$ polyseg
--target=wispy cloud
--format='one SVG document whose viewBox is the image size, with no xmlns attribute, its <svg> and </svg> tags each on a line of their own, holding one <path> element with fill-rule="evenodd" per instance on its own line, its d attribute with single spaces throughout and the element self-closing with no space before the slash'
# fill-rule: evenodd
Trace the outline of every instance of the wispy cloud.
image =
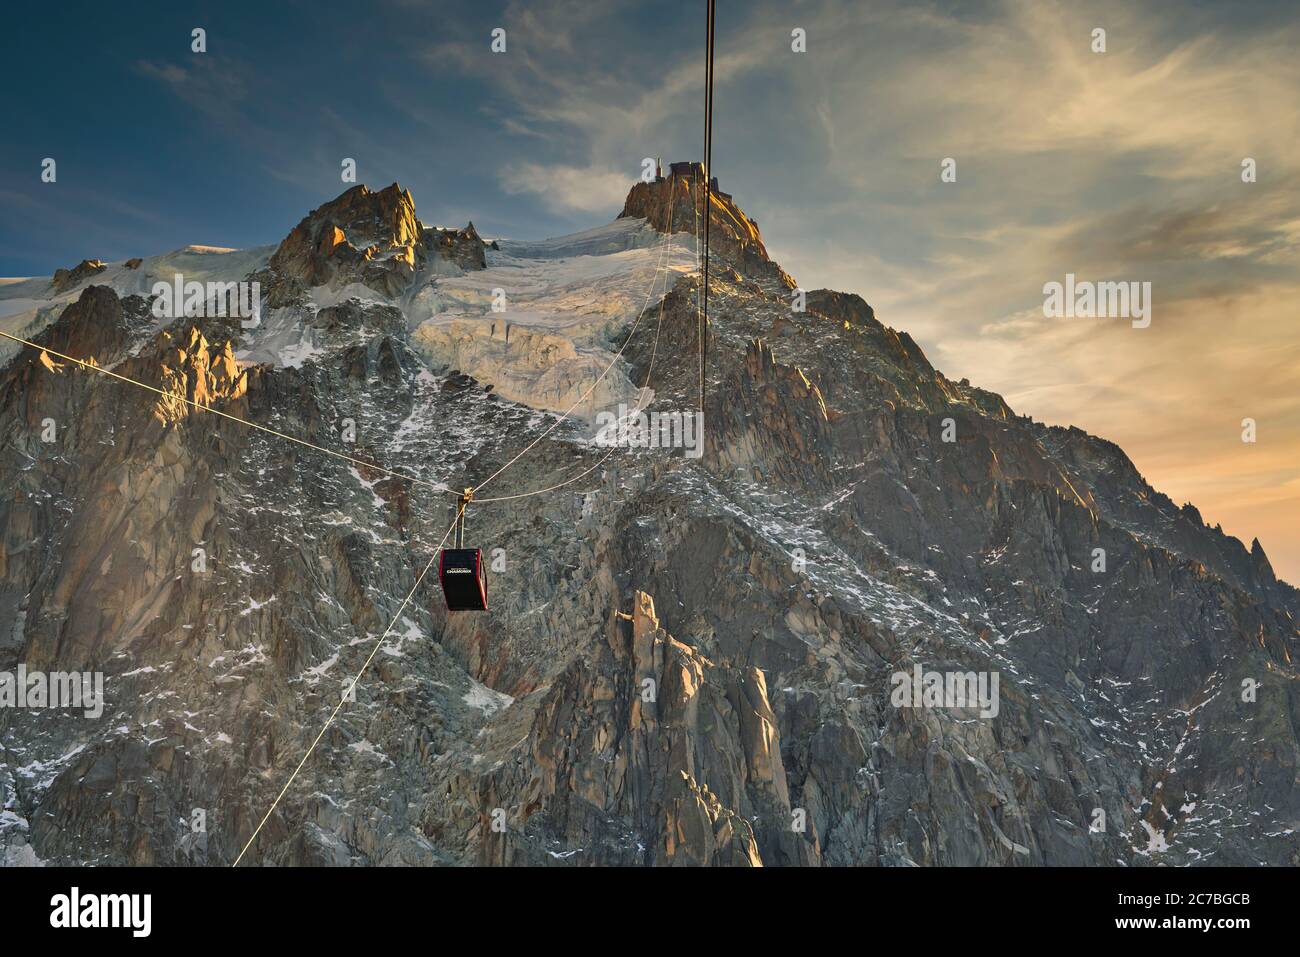
<svg viewBox="0 0 1300 957">
<path fill-rule="evenodd" d="M 609 217 L 618 212 L 628 191 L 629 179 L 625 172 L 588 166 L 584 168 L 561 165 L 548 165 L 526 162 L 508 164 L 502 168 L 501 183 L 504 190 L 511 194 L 529 193 L 538 196 L 547 208 L 562 213 L 576 212 Z"/>
<path fill-rule="evenodd" d="M 244 118 L 241 111 L 250 90 L 244 78 L 247 71 L 246 64 L 213 53 L 194 57 L 184 65 L 174 62 L 140 60 L 134 66 L 140 75 L 154 80 L 164 85 L 181 100 L 223 126 Z"/>
</svg>

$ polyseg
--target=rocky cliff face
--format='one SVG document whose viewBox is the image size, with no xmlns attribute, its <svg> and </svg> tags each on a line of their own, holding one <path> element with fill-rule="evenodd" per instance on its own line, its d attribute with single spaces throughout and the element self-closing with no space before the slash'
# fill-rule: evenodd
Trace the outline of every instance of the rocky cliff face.
<svg viewBox="0 0 1300 957">
<path fill-rule="evenodd" d="M 674 164 L 678 169 L 651 182 L 639 182 L 632 187 L 619 216 L 643 219 L 660 232 L 672 230 L 694 232 L 702 237 L 706 201 L 708 205 L 710 250 L 716 250 L 720 258 L 751 274 L 774 278 L 793 288 L 794 283 L 769 257 L 756 222 L 745 214 L 729 195 L 715 188 L 706 198 L 705 177 L 702 163 Z"/>
<path fill-rule="evenodd" d="M 71 269 L 58 269 L 51 278 L 50 285 L 51 289 L 59 293 L 69 290 L 91 277 L 104 271 L 106 267 L 100 260 L 92 260 L 86 259 Z"/>
<path fill-rule="evenodd" d="M 404 292 L 431 259 L 440 257 L 467 269 L 484 268 L 483 242 L 470 222 L 464 230 L 428 229 L 418 222 L 411 193 L 394 184 L 376 193 L 359 184 L 306 216 L 277 248 L 269 263 L 273 276 L 286 282 L 273 284 L 272 305 L 288 303 L 297 292 L 317 286 L 337 288 L 356 282 L 391 298 Z"/>
<path fill-rule="evenodd" d="M 688 411 L 699 403 L 693 254 L 628 314 L 615 309 L 610 278 L 654 252 L 674 208 L 669 248 L 690 250 L 703 197 L 682 178 L 633 187 L 618 231 L 491 250 L 472 232 L 422 228 L 408 192 L 357 187 L 306 217 L 261 269 L 276 297 L 264 329 L 193 317 L 158 328 L 145 297 L 91 284 L 37 335 L 44 346 L 164 390 L 164 397 L 27 348 L 0 371 L 0 668 L 102 671 L 108 702 L 96 719 L 70 709 L 0 707 L 0 854 L 7 863 L 231 864 L 378 640 L 375 662 L 253 845 L 245 862 L 287 864 L 810 865 L 1298 863 L 1296 591 L 1275 577 L 1258 542 L 1249 550 L 1151 488 L 1114 444 L 1018 416 L 997 396 L 942 376 L 907 335 L 885 327 L 859 297 L 819 289 L 793 312 L 790 279 L 768 259 L 755 225 L 729 200 L 718 200 L 703 457 L 673 449 L 592 447 L 582 423 L 564 424 L 484 493 L 508 497 L 582 477 L 550 493 L 473 507 L 468 536 L 492 561 L 490 613 L 448 613 L 431 578 L 397 611 L 448 526 L 449 490 L 480 482 L 528 444 L 554 417 L 498 390 L 516 367 L 480 361 L 472 377 L 420 344 L 415 321 L 473 299 L 476 270 L 518 270 L 533 286 L 505 291 L 534 308 L 457 315 L 456 322 L 518 323 L 516 334 L 612 353 L 640 314 L 617 374 L 654 390 L 650 411 Z M 898 701 L 900 678 L 930 674 L 997 678 L 996 700 Z M 349 455 L 348 462 L 207 413 L 176 396 Z M 289 332 L 311 347 L 267 360 Z"/>
</svg>

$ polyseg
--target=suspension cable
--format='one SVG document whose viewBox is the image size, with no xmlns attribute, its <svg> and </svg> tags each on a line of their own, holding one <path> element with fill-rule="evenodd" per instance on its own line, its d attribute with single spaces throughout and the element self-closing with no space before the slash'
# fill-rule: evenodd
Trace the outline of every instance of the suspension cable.
<svg viewBox="0 0 1300 957">
<path fill-rule="evenodd" d="M 712 216 L 712 189 L 713 171 L 711 155 L 712 145 L 714 67 L 715 0 L 707 0 L 706 49 L 704 165 L 705 188 L 704 214 L 704 244 L 702 278 L 703 292 L 703 305 L 699 325 L 699 337 L 701 414 L 703 413 L 706 372 L 710 251 L 710 224 Z"/>
<path fill-rule="evenodd" d="M 198 410 L 203 411 L 285 440 L 372 470 L 393 477 L 431 488 L 441 492 L 447 489 L 447 485 L 388 469 L 377 464 L 342 453 L 195 401 L 182 394 L 156 387 L 105 368 L 96 362 L 81 360 L 35 342 L 1 331 L 0 336 L 91 371 L 97 372 L 169 399 L 174 399 Z"/>
<path fill-rule="evenodd" d="M 353 694 L 357 686 L 371 664 L 378 651 L 393 630 L 405 609 L 417 592 L 455 527 L 455 522 L 444 534 L 442 539 L 417 577 L 410 591 L 400 604 L 390 623 L 374 644 L 363 664 L 341 696 L 327 720 L 297 765 L 231 866 L 237 868 L 274 811 L 326 733 L 333 724 L 343 706 Z"/>
</svg>

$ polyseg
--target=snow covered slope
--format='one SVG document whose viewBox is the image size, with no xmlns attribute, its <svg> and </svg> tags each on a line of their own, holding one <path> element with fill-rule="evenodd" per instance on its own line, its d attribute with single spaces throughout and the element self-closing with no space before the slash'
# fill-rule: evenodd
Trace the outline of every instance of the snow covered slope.
<svg viewBox="0 0 1300 957">
<path fill-rule="evenodd" d="M 500 396 L 543 409 L 566 410 L 584 394 L 614 358 L 616 334 L 643 310 L 657 304 L 679 276 L 697 269 L 693 236 L 664 237 L 641 221 L 624 219 L 607 226 L 543 242 L 500 241 L 501 250 L 487 252 L 487 269 L 438 280 L 422 288 L 405 306 L 408 320 L 414 324 L 412 342 L 434 365 L 457 369 L 495 387 Z M 634 400 L 637 390 L 622 367 L 615 367 L 575 413 L 586 416 Z M 502 309 L 494 312 L 494 297 Z"/>
<path fill-rule="evenodd" d="M 624 218 L 603 226 L 560 237 L 535 241 L 500 240 L 486 252 L 487 269 L 467 271 L 447 259 L 433 258 L 400 296 L 390 297 L 358 283 L 310 288 L 306 301 L 264 310 L 260 327 L 248 331 L 236 356 L 242 364 L 297 368 L 327 350 L 315 317 L 319 311 L 352 301 L 363 306 L 388 304 L 402 311 L 414 344 L 434 367 L 458 370 L 494 387 L 502 397 L 547 410 L 567 410 L 609 366 L 617 348 L 616 334 L 644 309 L 658 303 L 680 275 L 697 269 L 694 237 L 686 233 L 666 237 L 640 219 Z M 107 285 L 120 296 L 149 296 L 154 283 L 182 275 L 186 281 L 241 281 L 263 276 L 276 247 L 268 245 L 246 250 L 193 246 L 138 261 L 108 263 L 105 269 L 60 292 L 44 277 L 0 283 L 0 329 L 29 339 L 52 322 L 88 285 Z M 615 366 L 574 414 L 590 418 L 596 411 L 634 400 L 638 392 L 623 366 Z M 0 346 L 0 362 L 12 355 L 17 347 L 7 342 Z M 142 342 L 170 323 L 162 319 L 142 335 Z"/>
<path fill-rule="evenodd" d="M 108 285 L 120 296 L 148 296 L 155 283 L 173 281 L 175 275 L 182 274 L 187 281 L 210 282 L 236 282 L 264 267 L 275 247 L 271 245 L 242 250 L 200 245 L 191 245 L 174 251 L 141 259 L 107 263 L 103 270 L 69 287 L 58 290 L 47 276 L 12 281 L 0 280 L 0 329 L 11 334 L 31 338 L 57 319 L 67 305 L 79 298 L 89 285 Z M 20 347 L 7 340 L 0 342 L 0 362 L 6 362 Z"/>
</svg>

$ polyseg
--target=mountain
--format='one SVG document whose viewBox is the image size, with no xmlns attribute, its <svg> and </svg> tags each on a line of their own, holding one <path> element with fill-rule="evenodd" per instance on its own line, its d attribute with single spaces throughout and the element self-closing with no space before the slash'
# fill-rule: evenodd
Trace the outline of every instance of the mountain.
<svg viewBox="0 0 1300 957">
<path fill-rule="evenodd" d="M 1250 550 L 1149 486 L 1119 447 L 1074 428 L 1051 427 L 1014 413 L 999 396 L 942 376 L 908 335 L 886 327 L 858 295 L 803 290 L 770 258 L 755 222 L 725 193 L 712 199 L 708 361 L 701 400 L 698 249 L 704 198 L 698 168 L 680 163 L 669 177 L 635 185 L 613 223 L 552 241 L 485 241 L 474 229 L 425 226 L 408 191 L 357 186 L 309 214 L 276 246 L 244 251 L 199 247 L 0 286 L 0 327 L 52 351 L 5 345 L 0 360 L 0 670 L 103 672 L 106 703 L 98 718 L 70 709 L 0 708 L 0 854 L 8 864 L 233 864 L 342 697 L 335 719 L 251 846 L 244 864 L 1109 865 L 1298 864 L 1296 590 L 1276 578 L 1257 540 Z M 467 537 L 491 561 L 489 613 L 447 613 L 434 574 L 416 582 L 447 532 L 454 493 L 502 470 L 469 507 Z M 592 439 L 603 412 L 640 400 L 669 417 L 703 407 L 703 450 L 603 446 Z M 197 282 L 258 282 L 265 305 L 255 324 L 230 316 L 159 317 L 152 288 L 179 273 Z M 56 352 L 163 391 L 161 395 L 57 357 Z M 350 699 L 343 694 L 378 642 L 381 648 Z M 943 697 L 969 675 L 978 699 Z"/>
</svg>

